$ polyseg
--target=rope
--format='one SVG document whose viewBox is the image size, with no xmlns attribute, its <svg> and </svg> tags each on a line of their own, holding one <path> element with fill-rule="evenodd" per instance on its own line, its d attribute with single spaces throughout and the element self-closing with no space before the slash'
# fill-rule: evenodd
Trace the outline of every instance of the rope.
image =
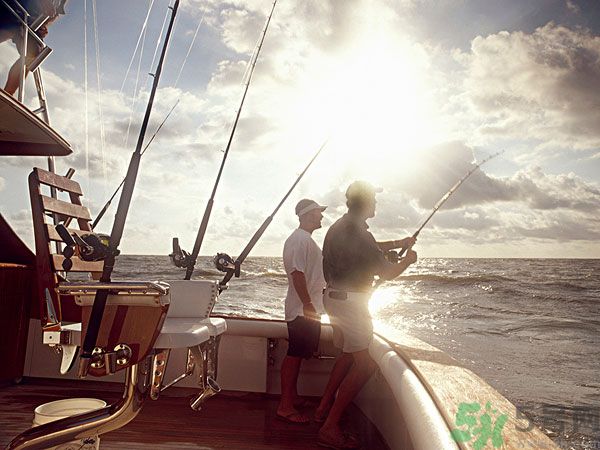
<svg viewBox="0 0 600 450">
<path fill-rule="evenodd" d="M 191 51 L 194 44 L 200 28 L 204 20 L 205 14 L 204 14 L 200 20 L 195 31 L 193 38 L 188 49 L 185 57 L 181 66 L 173 87 L 175 88 L 178 84 L 179 80 Z"/>
<path fill-rule="evenodd" d="M 104 149 L 105 145 L 105 133 L 103 120 L 102 103 L 101 95 L 102 91 L 101 85 L 100 66 L 100 57 L 98 33 L 96 0 L 92 0 L 93 19 L 94 27 L 94 35 L 96 58 L 96 70 L 98 94 L 98 103 L 100 127 L 101 147 L 101 154 L 104 186 L 104 190 L 106 190 L 107 180 L 107 173 Z"/>
<path fill-rule="evenodd" d="M 154 1 L 155 0 L 151 0 L 149 6 L 146 16 L 139 34 L 137 42 L 124 78 L 119 93 L 122 93 L 125 84 L 130 70 L 134 60 L 141 40 L 144 33 L 146 29 L 149 17 Z"/>
</svg>

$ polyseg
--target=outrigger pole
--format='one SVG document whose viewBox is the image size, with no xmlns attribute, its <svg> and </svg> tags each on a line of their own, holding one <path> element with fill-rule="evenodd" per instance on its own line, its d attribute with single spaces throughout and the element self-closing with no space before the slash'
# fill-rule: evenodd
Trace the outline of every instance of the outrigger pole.
<svg viewBox="0 0 600 450">
<path fill-rule="evenodd" d="M 169 7 L 171 11 L 171 17 L 165 40 L 155 74 L 151 91 L 136 147 L 130 161 L 121 196 L 119 202 L 109 242 L 108 254 L 104 262 L 103 269 L 100 282 L 106 283 L 110 282 L 116 256 L 119 252 L 118 248 L 123 234 L 126 219 L 131 201 L 139 167 L 142 147 L 152 107 L 174 22 L 179 4 L 179 0 L 175 0 L 173 7 Z M 97 338 L 109 291 L 105 289 L 98 289 L 96 293 L 86 334 L 84 339 L 78 374 L 81 378 L 87 374 L 93 350 L 96 345 Z"/>
<path fill-rule="evenodd" d="M 240 105 L 237 111 L 235 119 L 216 179 L 214 185 L 210 198 L 207 203 L 206 207 L 198 232 L 193 249 L 186 262 L 186 271 L 185 280 L 190 280 L 192 276 L 195 266 L 206 231 L 213 205 L 216 192 L 232 142 L 243 106 L 249 87 L 252 77 L 265 37 L 277 0 L 274 0 L 272 6 L 269 16 L 267 18 L 264 29 L 257 48 L 252 58 L 248 75 Z"/>
<path fill-rule="evenodd" d="M 126 178 L 124 178 L 119 185 L 112 195 L 101 210 L 91 226 L 93 230 L 102 218 L 110 206 L 112 201 L 115 197 L 125 182 Z M 150 145 L 177 105 L 178 105 L 179 101 L 178 99 L 176 102 L 153 134 L 141 153 L 141 156 L 143 156 Z"/>
<path fill-rule="evenodd" d="M 240 273 L 240 267 L 246 258 L 263 234 L 280 208 L 287 199 L 312 164 L 327 144 L 329 140 L 326 140 L 309 162 L 280 202 L 255 233 L 241 253 L 234 262 L 228 255 L 222 253 L 215 255 L 215 263 L 218 269 L 227 273 L 218 285 L 221 291 L 229 280 L 234 276 L 239 277 Z"/>
<path fill-rule="evenodd" d="M 429 215 L 417 230 L 412 236 L 412 237 L 416 239 L 421 231 L 427 224 L 433 216 L 442 206 L 459 187 L 479 168 L 484 164 L 494 158 L 498 156 L 504 152 L 504 150 L 501 151 L 489 156 L 476 165 L 470 170 L 459 180 L 452 187 L 438 202 L 434 207 L 432 211 Z M 404 248 L 398 253 L 398 257 L 402 257 L 404 253 L 412 248 L 412 246 L 408 247 L 409 248 Z"/>
</svg>

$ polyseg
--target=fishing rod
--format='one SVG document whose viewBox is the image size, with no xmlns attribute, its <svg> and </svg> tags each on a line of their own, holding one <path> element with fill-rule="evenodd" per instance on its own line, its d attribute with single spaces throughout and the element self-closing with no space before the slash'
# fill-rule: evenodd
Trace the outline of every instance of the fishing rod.
<svg viewBox="0 0 600 450">
<path fill-rule="evenodd" d="M 112 201 L 115 197 L 125 182 L 125 177 L 119 185 L 112 195 L 101 210 L 91 226 L 92 229 L 94 229 L 102 218 L 110 206 Z M 157 128 L 144 148 L 140 156 L 143 156 L 150 145 L 175 108 L 179 104 L 179 99 L 178 99 L 166 116 L 161 123 Z"/>
<path fill-rule="evenodd" d="M 175 18 L 179 4 L 179 0 L 175 0 L 173 7 L 169 7 L 171 14 L 169 25 L 155 74 L 151 91 L 135 150 L 131 158 L 125 180 L 122 194 L 121 194 L 110 237 L 107 254 L 104 263 L 100 283 L 110 283 L 116 256 L 119 252 L 118 248 L 123 234 L 125 224 L 135 185 L 141 157 L 141 151 L 154 100 Z M 92 352 L 96 345 L 97 338 L 109 291 L 105 289 L 97 289 L 83 345 L 78 374 L 81 378 L 87 374 L 91 360 Z"/>
<path fill-rule="evenodd" d="M 280 208 L 287 199 L 317 157 L 328 143 L 328 138 L 321 146 L 297 178 L 291 187 L 270 215 L 265 220 L 252 237 L 235 261 L 230 256 L 225 253 L 218 253 L 214 258 L 214 262 L 217 269 L 226 273 L 224 277 L 219 284 L 219 289 L 222 291 L 228 282 L 233 276 L 240 277 L 240 267 L 257 242 L 263 234 Z"/>
<path fill-rule="evenodd" d="M 487 162 L 505 152 L 503 150 L 489 156 L 476 165 L 471 169 L 460 179 L 454 184 L 451 188 L 437 203 L 430 214 L 412 236 L 412 238 L 416 239 L 421 231 L 427 224 L 433 216 L 459 187 L 480 167 Z M 414 244 L 400 250 L 402 252 L 394 252 L 396 251 L 388 252 L 392 255 L 392 259 L 397 260 L 403 256 L 405 252 L 411 249 Z"/>
<path fill-rule="evenodd" d="M 175 264 L 179 267 L 186 267 L 186 271 L 185 280 L 190 280 L 193 273 L 198 255 L 203 241 L 214 202 L 216 192 L 237 126 L 242 109 L 249 87 L 252 77 L 266 34 L 277 0 L 274 0 L 272 6 L 270 13 L 267 18 L 261 37 L 256 50 L 251 59 L 247 79 L 241 100 L 224 153 L 222 160 L 214 185 L 210 198 L 207 203 L 206 207 L 191 254 L 186 253 L 187 257 L 183 260 L 177 261 L 173 256 L 176 250 L 175 245 L 176 241 L 178 246 L 178 238 L 173 238 L 174 247 L 172 257 Z"/>
</svg>

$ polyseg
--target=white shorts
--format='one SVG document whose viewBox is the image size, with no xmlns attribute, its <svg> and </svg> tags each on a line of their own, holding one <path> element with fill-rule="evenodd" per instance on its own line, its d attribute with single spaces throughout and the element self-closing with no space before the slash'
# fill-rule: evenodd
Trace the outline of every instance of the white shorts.
<svg viewBox="0 0 600 450">
<path fill-rule="evenodd" d="M 353 353 L 367 349 L 372 341 L 373 331 L 372 320 L 367 306 L 372 292 L 347 292 L 329 288 L 324 291 L 323 297 L 325 309 L 329 317 L 333 330 L 333 343 L 337 348 L 341 348 L 344 353 Z"/>
</svg>

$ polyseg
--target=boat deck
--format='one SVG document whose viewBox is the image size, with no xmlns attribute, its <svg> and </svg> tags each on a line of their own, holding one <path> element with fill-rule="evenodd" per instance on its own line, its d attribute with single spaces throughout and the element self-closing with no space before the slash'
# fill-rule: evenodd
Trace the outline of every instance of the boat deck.
<svg viewBox="0 0 600 450">
<path fill-rule="evenodd" d="M 189 400 L 196 391 L 185 388 L 172 388 L 162 394 L 158 401 L 147 401 L 139 415 L 125 427 L 101 436 L 101 450 L 145 449 L 217 449 L 221 448 L 254 450 L 267 449 L 319 449 L 316 440 L 319 424 L 299 425 L 288 424 L 276 418 L 277 396 L 253 393 L 223 392 L 209 399 L 198 413 L 189 408 Z M 122 385 L 115 383 L 25 378 L 21 384 L 0 388 L 0 448 L 6 446 L 15 436 L 29 427 L 33 419 L 33 410 L 37 405 L 69 397 L 89 397 L 100 398 L 110 403 L 121 397 Z M 344 428 L 359 435 L 364 448 L 376 450 L 388 449 L 378 431 L 354 405 L 344 420 Z"/>
</svg>

